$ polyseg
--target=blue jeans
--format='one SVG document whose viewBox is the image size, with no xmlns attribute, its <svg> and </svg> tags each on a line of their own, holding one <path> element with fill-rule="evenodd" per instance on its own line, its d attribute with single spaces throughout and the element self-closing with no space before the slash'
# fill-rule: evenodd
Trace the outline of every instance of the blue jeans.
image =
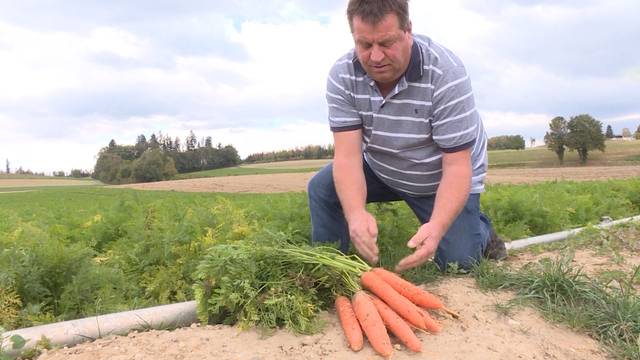
<svg viewBox="0 0 640 360">
<path fill-rule="evenodd" d="M 449 263 L 457 263 L 460 268 L 468 269 L 481 258 L 489 239 L 492 225 L 489 219 L 480 212 L 479 194 L 470 194 L 464 207 L 441 240 L 437 249 L 434 260 L 441 270 L 445 270 Z M 318 172 L 310 181 L 308 185 L 308 196 L 312 229 L 312 242 L 334 242 L 339 241 L 341 250 L 346 253 L 349 248 L 349 231 L 335 187 L 332 174 L 333 168 L 330 163 Z M 376 176 L 368 165 L 363 161 L 364 172 L 367 189 L 367 203 L 396 201 L 403 200 L 412 210 L 422 224 L 428 222 L 432 214 L 435 200 L 435 195 L 420 197 L 414 197 L 391 188 L 385 184 Z"/>
</svg>

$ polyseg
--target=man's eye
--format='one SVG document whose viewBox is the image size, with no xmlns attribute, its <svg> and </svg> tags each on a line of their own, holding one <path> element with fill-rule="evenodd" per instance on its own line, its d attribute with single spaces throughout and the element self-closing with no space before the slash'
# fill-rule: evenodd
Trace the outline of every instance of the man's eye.
<svg viewBox="0 0 640 360">
<path fill-rule="evenodd" d="M 380 43 L 380 45 L 381 47 L 388 48 L 392 46 L 394 42 L 394 41 L 389 40 L 391 41 L 387 41 Z"/>
<path fill-rule="evenodd" d="M 367 49 L 371 48 L 372 45 L 368 43 L 361 43 L 360 46 L 362 49 Z"/>
</svg>

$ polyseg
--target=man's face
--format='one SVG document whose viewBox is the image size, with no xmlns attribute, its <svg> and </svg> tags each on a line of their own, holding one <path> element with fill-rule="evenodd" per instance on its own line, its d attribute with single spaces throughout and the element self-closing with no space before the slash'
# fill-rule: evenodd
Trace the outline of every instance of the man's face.
<svg viewBox="0 0 640 360">
<path fill-rule="evenodd" d="M 354 39 L 356 54 L 361 64 L 368 75 L 377 82 L 378 86 L 387 88 L 395 85 L 398 79 L 403 75 L 407 68 L 410 60 L 412 43 L 411 28 L 405 31 L 400 28 L 397 16 L 390 12 L 378 24 L 370 24 L 362 21 L 361 17 L 355 16 L 352 21 L 352 34 Z"/>
</svg>

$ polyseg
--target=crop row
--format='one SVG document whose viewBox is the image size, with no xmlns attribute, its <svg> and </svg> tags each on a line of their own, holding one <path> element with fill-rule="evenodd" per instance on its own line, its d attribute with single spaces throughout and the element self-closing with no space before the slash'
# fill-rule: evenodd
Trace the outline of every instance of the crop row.
<svg viewBox="0 0 640 360">
<path fill-rule="evenodd" d="M 2 195 L 0 206 L 0 326 L 11 329 L 105 313 L 193 299 L 193 273 L 209 247 L 214 245 L 284 236 L 294 243 L 309 243 L 310 226 L 305 193 L 271 194 L 203 194 L 167 192 L 150 192 L 97 188 L 49 189 L 48 190 Z M 506 185 L 489 187 L 482 199 L 482 210 L 491 217 L 498 232 L 507 239 L 537 235 L 596 222 L 605 215 L 617 218 L 640 214 L 640 180 L 578 183 L 562 182 L 524 186 Z M 411 211 L 402 203 L 369 206 L 379 220 L 381 256 L 381 265 L 392 265 L 409 251 L 404 245 L 418 225 Z"/>
</svg>

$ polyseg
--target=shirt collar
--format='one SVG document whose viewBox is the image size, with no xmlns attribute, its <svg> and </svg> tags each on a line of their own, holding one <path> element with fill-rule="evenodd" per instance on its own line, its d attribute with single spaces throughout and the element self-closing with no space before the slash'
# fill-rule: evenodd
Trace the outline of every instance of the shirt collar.
<svg viewBox="0 0 640 360">
<path fill-rule="evenodd" d="M 412 82 L 418 82 L 423 75 L 423 59 L 422 52 L 414 37 L 411 52 L 410 62 L 407 69 L 404 75 L 407 81 Z M 354 50 L 354 56 L 352 61 L 356 75 L 363 76 L 367 74 L 358 59 L 356 54 Z"/>
</svg>

